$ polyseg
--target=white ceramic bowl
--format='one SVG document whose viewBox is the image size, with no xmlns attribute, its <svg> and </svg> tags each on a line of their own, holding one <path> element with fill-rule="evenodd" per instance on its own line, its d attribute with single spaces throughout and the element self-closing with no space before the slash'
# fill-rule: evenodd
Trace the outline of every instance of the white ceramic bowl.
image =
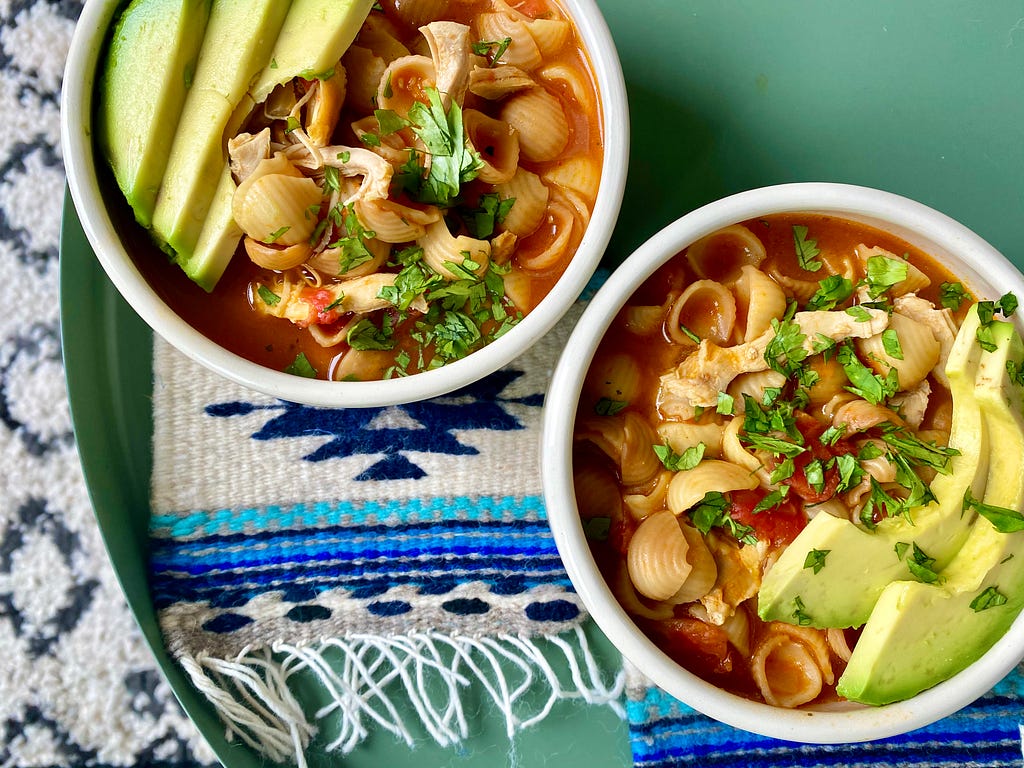
<svg viewBox="0 0 1024 768">
<path fill-rule="evenodd" d="M 592 558 L 579 518 L 572 483 L 571 449 L 574 418 L 583 380 L 600 340 L 623 304 L 654 270 L 698 239 L 725 226 L 764 215 L 789 212 L 820 212 L 863 222 L 896 234 L 940 260 L 981 299 L 996 299 L 1009 290 L 1024 298 L 1024 278 L 1000 253 L 973 232 L 943 214 L 905 198 L 868 188 L 826 183 L 800 183 L 756 189 L 714 202 L 680 218 L 647 241 L 617 269 L 592 299 L 578 323 L 555 370 L 545 404 L 542 445 L 543 486 L 550 523 L 569 576 L 587 609 L 618 650 L 661 688 L 696 709 L 724 723 L 767 736 L 805 743 L 842 743 L 878 739 L 920 728 L 969 704 L 1009 673 L 1024 655 L 1024 613 L 1011 629 L 984 657 L 954 677 L 908 700 L 881 707 L 853 707 L 842 711 L 787 710 L 747 700 L 706 682 L 677 665 L 641 632 L 617 602 Z"/>
<path fill-rule="evenodd" d="M 61 135 L 70 193 L 92 249 L 117 290 L 152 329 L 188 356 L 212 370 L 244 386 L 289 401 L 322 406 L 368 407 L 415 401 L 447 393 L 482 378 L 510 362 L 551 329 L 580 294 L 599 264 L 617 218 L 625 183 L 629 143 L 628 109 L 620 63 L 609 30 L 594 0 L 560 0 L 573 19 L 590 56 L 601 99 L 605 151 L 601 184 L 589 228 L 568 268 L 546 298 L 512 330 L 484 348 L 441 368 L 402 378 L 365 382 L 329 382 L 290 375 L 253 363 L 212 342 L 175 314 L 148 284 L 130 258 L 110 214 L 97 175 L 97 162 L 104 162 L 95 153 L 92 137 L 93 95 L 97 64 L 106 34 L 121 0 L 91 0 L 84 8 L 72 39 L 63 82 Z"/>
</svg>

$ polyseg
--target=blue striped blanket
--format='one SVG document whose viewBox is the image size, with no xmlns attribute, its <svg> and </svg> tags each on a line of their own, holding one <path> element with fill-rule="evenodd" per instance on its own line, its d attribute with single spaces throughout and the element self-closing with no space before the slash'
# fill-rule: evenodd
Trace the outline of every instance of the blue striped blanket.
<svg viewBox="0 0 1024 768">
<path fill-rule="evenodd" d="M 448 397 L 388 408 L 326 409 L 300 406 L 247 392 L 210 374 L 158 340 L 155 352 L 153 514 L 151 524 L 151 585 L 166 645 L 221 716 L 229 733 L 273 760 L 303 763 L 310 741 L 318 737 L 318 749 L 350 751 L 374 730 L 388 731 L 412 746 L 425 735 L 446 746 L 465 740 L 472 718 L 464 705 L 468 688 L 486 692 L 504 717 L 508 736 L 545 718 L 555 701 L 570 698 L 625 711 L 636 766 L 967 766 L 1021 766 L 1021 724 L 1024 720 L 1024 679 L 1018 671 L 973 706 L 913 734 L 874 743 L 837 746 L 794 745 L 745 733 L 716 723 L 631 675 L 627 696 L 624 669 L 600 669 L 585 641 L 583 607 L 568 581 L 546 523 L 538 464 L 540 408 L 550 372 L 579 310 L 578 306 L 566 321 L 511 366 Z M 305 673 L 318 679 L 325 702 L 313 710 L 293 692 L 295 680 Z"/>
</svg>

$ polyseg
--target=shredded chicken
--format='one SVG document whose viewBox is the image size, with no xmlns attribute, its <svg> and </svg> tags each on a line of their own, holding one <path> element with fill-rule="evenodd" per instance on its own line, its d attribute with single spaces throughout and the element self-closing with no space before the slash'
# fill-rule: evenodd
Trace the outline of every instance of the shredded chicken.
<svg viewBox="0 0 1024 768">
<path fill-rule="evenodd" d="M 314 169 L 327 165 L 336 168 L 342 176 L 351 177 L 362 176 L 362 181 L 358 188 L 345 199 L 341 201 L 344 206 L 359 200 L 369 200 L 384 199 L 388 197 L 390 184 L 394 169 L 385 159 L 366 149 L 335 145 L 319 148 L 319 158 L 311 157 L 309 152 L 303 150 L 302 145 L 294 145 L 286 153 L 294 165 L 305 168 Z"/>
<path fill-rule="evenodd" d="M 898 410 L 905 422 L 916 430 L 921 427 L 928 405 L 931 392 L 931 387 L 927 378 L 910 390 L 898 393 L 889 400 L 890 405 Z"/>
<path fill-rule="evenodd" d="M 443 107 L 447 110 L 452 101 L 462 105 L 468 84 L 472 62 L 471 34 L 469 26 L 449 21 L 435 21 L 419 29 L 428 43 L 436 75 L 436 86 L 441 96 Z"/>
<path fill-rule="evenodd" d="M 715 625 L 722 625 L 734 614 L 741 603 L 757 594 L 761 584 L 762 574 L 762 561 L 765 556 L 768 546 L 764 541 L 754 545 L 740 546 L 721 537 L 709 535 L 706 540 L 718 568 L 718 573 L 714 587 L 699 601 L 707 612 L 709 621 Z"/>
<path fill-rule="evenodd" d="M 511 65 L 502 65 L 494 67 L 475 66 L 470 74 L 468 88 L 474 94 L 488 100 L 498 100 L 511 93 L 533 87 L 537 84 L 526 72 L 519 68 Z"/>
<path fill-rule="evenodd" d="M 301 327 L 307 327 L 349 313 L 365 313 L 394 306 L 388 300 L 378 297 L 382 287 L 394 285 L 396 275 L 392 273 L 374 273 L 337 283 L 312 286 L 302 283 L 279 282 L 268 288 L 281 299 L 276 304 L 267 304 L 258 293 L 254 297 L 254 306 L 266 314 L 286 319 Z M 324 312 L 328 306 L 330 311 Z"/>
<path fill-rule="evenodd" d="M 687 357 L 674 369 L 661 377 L 658 405 L 661 412 L 666 418 L 689 419 L 695 415 L 695 407 L 711 408 L 717 405 L 718 393 L 725 391 L 732 380 L 740 374 L 768 370 L 769 364 L 765 357 L 766 348 L 776 334 L 775 329 L 770 329 L 762 335 L 748 342 L 730 347 L 721 347 L 707 340 L 702 340 L 696 352 Z M 793 320 L 805 337 L 801 345 L 808 354 L 813 354 L 821 336 L 837 341 L 848 338 L 868 338 L 882 332 L 888 324 L 888 316 L 884 310 L 866 309 L 871 319 L 862 322 L 844 311 L 808 311 L 795 313 Z"/>
<path fill-rule="evenodd" d="M 262 160 L 271 157 L 271 135 L 270 128 L 266 127 L 256 134 L 244 133 L 230 139 L 227 145 L 232 176 L 237 185 L 250 176 Z"/>
</svg>

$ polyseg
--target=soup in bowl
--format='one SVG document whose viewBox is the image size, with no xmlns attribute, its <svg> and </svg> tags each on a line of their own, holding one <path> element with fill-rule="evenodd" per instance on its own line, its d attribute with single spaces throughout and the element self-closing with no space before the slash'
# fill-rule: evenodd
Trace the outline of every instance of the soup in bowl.
<svg viewBox="0 0 1024 768">
<path fill-rule="evenodd" d="M 845 742 L 883 737 L 924 725 L 965 705 L 996 683 L 1024 656 L 1018 615 L 1024 602 L 1024 548 L 1024 484 L 1017 457 L 1024 448 L 1023 345 L 1016 324 L 1016 306 L 1024 281 L 1004 257 L 962 226 L 920 204 L 876 190 L 832 184 L 796 184 L 745 192 L 690 213 L 652 238 L 615 271 L 585 311 L 556 370 L 545 407 L 543 462 L 545 495 L 555 537 L 571 578 L 592 615 L 626 657 L 661 687 L 706 714 L 751 731 L 802 742 Z"/>
<path fill-rule="evenodd" d="M 160 335 L 203 364 L 253 389 L 308 404 L 364 406 L 408 401 L 452 391 L 506 364 L 552 326 L 578 296 L 603 254 L 621 201 L 628 145 L 628 120 L 621 74 L 614 47 L 599 11 L 589 0 L 387 2 L 311 3 L 162 3 L 156 0 L 91 4 L 78 25 L 67 68 L 62 115 L 70 190 L 90 243 L 119 292 Z"/>
</svg>

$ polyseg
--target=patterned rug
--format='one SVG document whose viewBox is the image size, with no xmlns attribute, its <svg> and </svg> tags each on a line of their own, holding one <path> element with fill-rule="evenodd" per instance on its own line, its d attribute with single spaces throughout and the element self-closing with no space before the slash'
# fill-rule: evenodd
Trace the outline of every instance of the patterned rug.
<svg viewBox="0 0 1024 768">
<path fill-rule="evenodd" d="M 0 135 L 0 267 L 18 296 L 0 318 L 0 649 L 0 766 L 186 766 L 216 762 L 210 750 L 181 711 L 154 664 L 116 582 L 96 526 L 76 454 L 61 365 L 58 292 L 58 248 L 64 180 L 59 138 L 59 92 L 64 61 L 81 2 L 0 1 L 0 95 L 6 128 Z"/>
</svg>

